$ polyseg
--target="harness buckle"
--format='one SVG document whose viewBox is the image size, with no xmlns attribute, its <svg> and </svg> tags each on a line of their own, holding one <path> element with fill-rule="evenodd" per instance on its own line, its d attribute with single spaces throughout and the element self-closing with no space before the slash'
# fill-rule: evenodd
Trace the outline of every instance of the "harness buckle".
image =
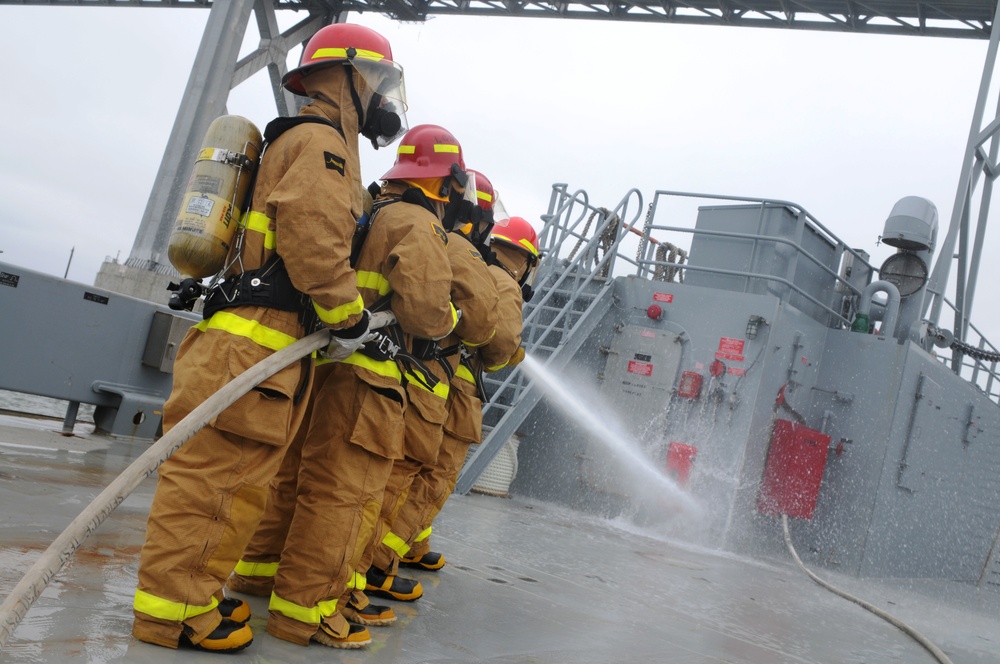
<svg viewBox="0 0 1000 664">
<path fill-rule="evenodd" d="M 371 336 L 364 344 L 366 347 L 374 341 L 375 343 L 371 351 L 379 354 L 387 359 L 395 359 L 395 358 L 401 347 L 393 341 L 388 335 L 378 332 L 370 332 Z"/>
</svg>

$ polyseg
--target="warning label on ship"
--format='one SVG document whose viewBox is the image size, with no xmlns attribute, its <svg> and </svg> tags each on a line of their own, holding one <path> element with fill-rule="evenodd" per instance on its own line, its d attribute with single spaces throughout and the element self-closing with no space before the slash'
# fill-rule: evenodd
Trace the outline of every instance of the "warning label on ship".
<svg viewBox="0 0 1000 664">
<path fill-rule="evenodd" d="M 19 275 L 13 274 L 8 273 L 0 271 L 0 285 L 17 288 L 19 280 Z"/>
<path fill-rule="evenodd" d="M 724 337 L 720 339 L 719 347 L 715 355 L 715 359 L 735 361 L 741 362 L 745 360 L 744 352 L 745 344 L 745 340 L 740 339 Z"/>
<path fill-rule="evenodd" d="M 632 360 L 628 362 L 627 372 L 645 376 L 651 376 L 653 369 L 653 364 L 646 362 Z"/>
<path fill-rule="evenodd" d="M 673 301 L 673 293 L 668 293 L 656 292 L 653 296 L 653 300 L 657 302 L 661 302 L 670 303 Z"/>
</svg>

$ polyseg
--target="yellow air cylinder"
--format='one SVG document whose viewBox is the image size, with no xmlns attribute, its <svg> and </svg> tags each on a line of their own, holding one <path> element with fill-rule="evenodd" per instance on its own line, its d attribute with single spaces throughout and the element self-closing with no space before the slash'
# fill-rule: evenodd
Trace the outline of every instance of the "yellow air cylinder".
<svg viewBox="0 0 1000 664">
<path fill-rule="evenodd" d="M 196 161 L 185 195 L 168 244 L 168 258 L 183 277 L 199 279 L 214 275 L 222 269 L 234 237 L 259 158 L 262 144 L 262 134 L 251 121 L 238 115 L 225 115 L 214 120 L 207 131 Z"/>
</svg>

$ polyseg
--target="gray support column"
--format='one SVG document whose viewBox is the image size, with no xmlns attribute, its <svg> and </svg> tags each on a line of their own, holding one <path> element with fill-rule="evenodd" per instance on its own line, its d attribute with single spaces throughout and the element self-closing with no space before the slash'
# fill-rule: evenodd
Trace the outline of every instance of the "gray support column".
<svg viewBox="0 0 1000 664">
<path fill-rule="evenodd" d="M 254 4 L 254 0 L 227 0 L 213 4 L 177 117 L 173 126 L 158 173 L 128 260 L 125 265 L 164 274 L 175 274 L 166 256 L 167 244 L 194 159 L 209 125 L 217 117 L 223 114 L 232 83 L 239 51 Z"/>
<path fill-rule="evenodd" d="M 163 303 L 167 301 L 166 285 L 177 276 L 166 255 L 169 239 L 195 157 L 208 127 L 215 118 L 228 112 L 226 105 L 230 91 L 266 67 L 270 77 L 278 115 L 296 114 L 301 100 L 283 89 L 280 82 L 287 70 L 288 51 L 306 42 L 323 26 L 346 18 L 346 13 L 329 8 L 310 11 L 307 17 L 283 33 L 279 33 L 275 10 L 276 0 L 220 0 L 213 4 L 189 80 L 148 202 L 129 257 L 123 265 L 111 260 L 103 265 L 95 281 L 96 285 L 116 292 Z M 252 10 L 255 14 L 261 41 L 255 50 L 237 61 Z"/>
<path fill-rule="evenodd" d="M 232 83 L 234 88 L 265 67 L 267 67 L 278 115 L 285 116 L 296 114 L 301 100 L 281 86 L 281 80 L 287 72 L 287 53 L 300 44 L 304 45 L 319 29 L 331 23 L 344 21 L 346 11 L 338 17 L 334 12 L 328 11 L 319 13 L 311 12 L 309 16 L 283 33 L 279 33 L 274 9 L 273 0 L 256 0 L 255 13 L 260 38 L 260 42 L 257 49 L 243 58 L 237 63 Z"/>
<path fill-rule="evenodd" d="M 969 230 L 970 209 L 980 176 L 985 174 L 988 181 L 982 195 L 979 218 L 980 229 L 976 234 L 977 243 L 983 238 L 991 196 L 991 182 L 996 176 L 995 150 L 992 145 L 988 153 L 982 147 L 989 142 L 996 143 L 1000 138 L 1000 112 L 984 127 L 986 106 L 994 76 L 997 55 L 1000 44 L 1000 31 L 992 30 L 982 75 L 979 93 L 974 112 L 962 166 L 950 223 L 929 280 L 925 302 L 926 319 L 939 326 L 953 259 L 959 258 L 959 274 L 956 295 L 955 337 L 962 341 L 970 317 L 971 299 L 966 295 L 974 294 L 978 267 L 978 250 L 973 248 L 974 259 L 970 268 L 967 258 Z M 998 4 L 992 25 L 996 24 L 1000 9 Z M 956 364 L 956 373 L 961 368 Z M 959 244 L 960 234 L 963 241 Z"/>
</svg>

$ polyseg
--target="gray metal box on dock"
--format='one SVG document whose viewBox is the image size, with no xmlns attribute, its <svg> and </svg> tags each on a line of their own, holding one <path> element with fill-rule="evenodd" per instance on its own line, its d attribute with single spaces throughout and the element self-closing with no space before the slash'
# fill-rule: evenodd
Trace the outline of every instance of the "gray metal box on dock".
<svg viewBox="0 0 1000 664">
<path fill-rule="evenodd" d="M 179 346 L 185 335 L 195 322 L 190 319 L 184 318 L 157 310 L 153 315 L 142 358 L 143 364 L 165 373 L 172 373 L 174 364 Z"/>
<path fill-rule="evenodd" d="M 839 256 L 836 245 L 819 230 L 785 206 L 771 205 L 704 206 L 699 208 L 696 227 L 699 232 L 692 236 L 688 266 L 721 270 L 727 273 L 685 270 L 684 284 L 740 292 L 777 296 L 817 320 L 826 323 L 829 313 L 788 286 L 793 283 L 798 289 L 823 301 L 823 294 L 831 290 L 839 265 Z M 796 250 L 796 245 L 816 260 L 811 260 Z"/>
<path fill-rule="evenodd" d="M 173 358 L 176 352 L 171 346 L 199 317 L 185 312 L 176 314 L 162 305 L 0 262 L 0 339 L 4 343 L 0 358 L 0 389 L 8 390 L 68 401 L 67 420 L 71 426 L 79 403 L 95 405 L 94 420 L 99 429 L 123 438 L 154 439 L 158 431 L 163 405 L 171 390 Z"/>
</svg>

